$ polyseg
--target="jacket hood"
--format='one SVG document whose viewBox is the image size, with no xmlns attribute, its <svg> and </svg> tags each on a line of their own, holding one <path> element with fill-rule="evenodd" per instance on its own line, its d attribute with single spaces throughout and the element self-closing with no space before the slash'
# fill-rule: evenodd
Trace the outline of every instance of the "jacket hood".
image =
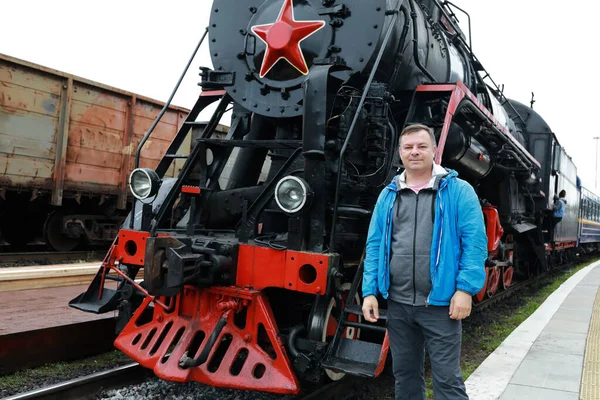
<svg viewBox="0 0 600 400">
<path fill-rule="evenodd" d="M 446 175 L 441 178 L 440 187 L 441 188 L 445 186 L 449 180 L 458 177 L 458 173 L 454 170 L 443 167 L 437 164 L 434 164 L 433 169 L 432 178 L 433 178 L 439 175 Z M 400 177 L 404 172 L 402 174 L 396 175 L 392 178 L 391 182 L 385 188 L 395 191 L 399 191 L 398 182 Z"/>
</svg>

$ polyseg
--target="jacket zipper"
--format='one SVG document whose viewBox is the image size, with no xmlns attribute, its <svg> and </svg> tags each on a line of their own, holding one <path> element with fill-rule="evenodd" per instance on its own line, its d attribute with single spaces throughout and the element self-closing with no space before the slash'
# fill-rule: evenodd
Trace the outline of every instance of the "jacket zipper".
<svg viewBox="0 0 600 400">
<path fill-rule="evenodd" d="M 416 239 L 417 229 L 418 207 L 418 203 L 419 195 L 417 192 L 416 196 L 415 211 L 414 225 L 413 244 L 413 305 L 417 304 L 416 303 L 416 254 L 415 256 L 416 248 Z"/>
<path fill-rule="evenodd" d="M 394 205 L 395 201 L 391 202 L 392 205 L 390 209 L 388 210 L 387 215 L 386 225 L 384 234 L 385 234 L 387 238 L 389 236 L 390 222 L 390 218 L 393 212 Z M 385 249 L 386 257 L 387 272 L 389 276 L 390 271 L 389 262 L 390 256 L 390 252 L 391 244 L 388 244 L 387 248 Z M 389 283 L 388 285 L 388 291 L 389 289 Z M 387 239 L 386 242 L 387 244 Z"/>
<path fill-rule="evenodd" d="M 443 188 L 441 185 L 437 193 L 439 201 L 440 215 L 440 237 L 438 243 L 438 248 L 435 266 L 434 268 L 434 272 L 431 277 L 432 281 L 432 288 L 429 293 L 425 302 L 425 305 L 427 308 L 430 300 L 431 293 L 433 290 L 435 283 L 435 277 L 437 272 L 437 268 L 439 263 L 439 258 L 441 250 L 441 245 L 443 233 L 443 205 L 441 191 Z"/>
</svg>

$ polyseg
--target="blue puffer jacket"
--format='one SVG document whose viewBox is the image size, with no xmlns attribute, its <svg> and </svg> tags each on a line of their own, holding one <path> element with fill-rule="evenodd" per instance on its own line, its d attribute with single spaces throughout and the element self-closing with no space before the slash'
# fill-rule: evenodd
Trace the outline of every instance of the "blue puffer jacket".
<svg viewBox="0 0 600 400">
<path fill-rule="evenodd" d="M 457 172 L 449 169 L 449 173 L 441 181 L 437 195 L 431 251 L 430 266 L 432 289 L 426 302 L 430 305 L 447 306 L 457 289 L 475 295 L 482 289 L 485 279 L 485 269 L 484 264 L 487 257 L 487 239 L 482 211 L 477 195 L 470 184 L 458 178 Z M 363 278 L 363 297 L 380 293 L 387 299 L 390 282 L 389 262 L 392 231 L 393 209 L 398 189 L 394 180 L 381 192 L 374 209 L 368 233 Z"/>
</svg>

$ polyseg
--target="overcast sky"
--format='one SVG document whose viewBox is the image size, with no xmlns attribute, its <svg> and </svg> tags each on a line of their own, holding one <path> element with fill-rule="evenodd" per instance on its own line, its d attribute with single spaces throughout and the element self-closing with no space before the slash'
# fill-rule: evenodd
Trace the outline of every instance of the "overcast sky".
<svg viewBox="0 0 600 400">
<path fill-rule="evenodd" d="M 105 0 L 101 2 L 12 0 L 2 2 L 2 22 L 0 26 L 0 52 L 9 55 L 163 101 L 167 100 L 179 76 L 208 23 L 210 0 L 172 0 L 168 2 L 131 0 Z M 592 137 L 600 135 L 596 118 L 600 115 L 598 67 L 591 58 L 598 58 L 597 29 L 600 3 L 593 0 L 575 0 L 568 2 L 552 0 L 454 0 L 455 4 L 468 11 L 471 16 L 474 52 L 497 83 L 505 85 L 505 95 L 529 105 L 531 92 L 535 92 L 535 108 L 549 124 L 578 167 L 578 173 L 586 187 L 594 189 L 596 174 L 596 142 Z M 198 66 L 212 66 L 205 42 L 173 103 L 191 109 L 198 94 Z M 466 18 L 459 15 L 462 24 L 466 27 Z"/>
</svg>

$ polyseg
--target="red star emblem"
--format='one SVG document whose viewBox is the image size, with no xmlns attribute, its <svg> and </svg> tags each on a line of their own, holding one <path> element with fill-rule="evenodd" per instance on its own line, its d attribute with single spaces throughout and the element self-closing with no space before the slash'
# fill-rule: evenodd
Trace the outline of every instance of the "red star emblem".
<svg viewBox="0 0 600 400">
<path fill-rule="evenodd" d="M 284 59 L 301 73 L 304 75 L 308 74 L 308 67 L 300 46 L 301 42 L 325 26 L 325 21 L 296 21 L 294 17 L 293 5 L 292 0 L 284 0 L 282 8 L 276 21 L 272 24 L 258 25 L 251 27 L 253 33 L 266 44 L 267 48 L 263 60 L 260 72 L 260 78 L 264 77 L 279 60 Z"/>
</svg>

